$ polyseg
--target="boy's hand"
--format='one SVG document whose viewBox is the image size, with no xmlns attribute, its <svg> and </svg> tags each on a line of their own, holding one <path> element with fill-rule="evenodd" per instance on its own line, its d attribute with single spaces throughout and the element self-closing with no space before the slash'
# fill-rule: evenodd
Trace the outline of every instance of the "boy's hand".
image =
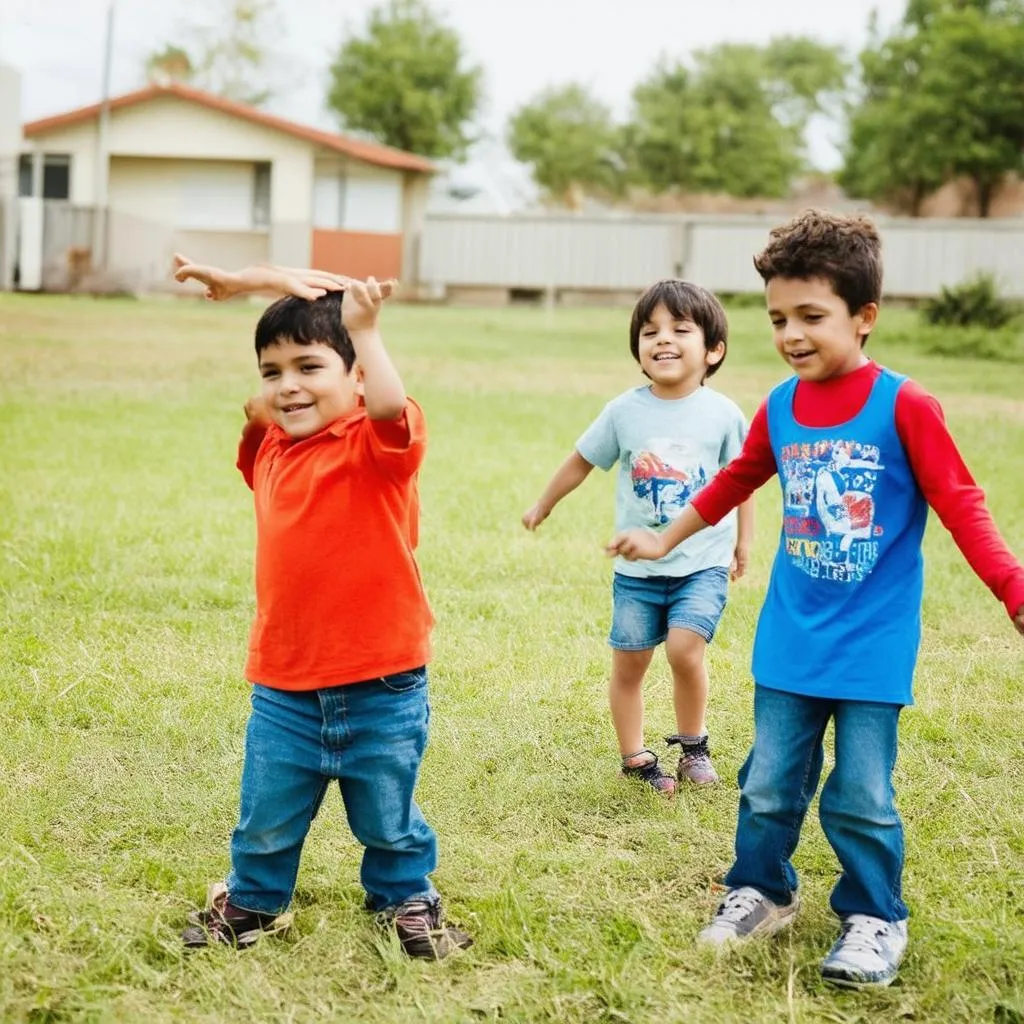
<svg viewBox="0 0 1024 1024">
<path fill-rule="evenodd" d="M 536 530 L 539 526 L 550 514 L 551 510 L 538 502 L 524 513 L 522 517 L 522 525 L 528 530 L 532 531 Z"/>
<path fill-rule="evenodd" d="M 1019 633 L 1024 634 L 1024 606 L 1021 606 L 1013 620 L 1015 626 Z"/>
<path fill-rule="evenodd" d="M 746 545 L 737 544 L 730 568 L 730 579 L 733 581 L 737 580 L 744 576 L 747 570 L 749 562 L 749 547 Z"/>
<path fill-rule="evenodd" d="M 384 300 L 391 296 L 397 286 L 397 281 L 391 279 L 379 282 L 372 276 L 363 282 L 351 278 L 346 285 L 347 295 L 342 304 L 342 325 L 350 332 L 370 330 L 376 327 L 379 313 Z"/>
<path fill-rule="evenodd" d="M 240 274 L 228 272 L 213 266 L 195 264 L 182 254 L 175 253 L 173 258 L 174 280 L 183 283 L 188 280 L 195 280 L 207 287 L 205 294 L 208 299 L 220 301 L 238 294 L 243 288 Z"/>
<path fill-rule="evenodd" d="M 648 530 L 638 528 L 622 532 L 613 537 L 605 549 L 608 556 L 612 557 L 618 555 L 629 561 L 642 560 L 656 560 L 662 558 L 667 553 L 663 550 L 660 536 Z"/>
<path fill-rule="evenodd" d="M 259 426 L 267 427 L 271 425 L 272 421 L 269 410 L 265 400 L 262 396 L 254 396 L 245 401 L 244 410 L 247 422 Z"/>
<path fill-rule="evenodd" d="M 351 280 L 346 277 L 318 271 L 293 272 L 273 267 L 256 267 L 237 272 L 228 272 L 214 266 L 195 264 L 182 254 L 174 254 L 174 279 L 180 282 L 192 279 L 206 286 L 206 298 L 217 301 L 222 301 L 247 292 L 270 292 L 282 295 L 292 295 L 309 300 L 317 299 L 328 292 L 345 290 Z"/>
</svg>

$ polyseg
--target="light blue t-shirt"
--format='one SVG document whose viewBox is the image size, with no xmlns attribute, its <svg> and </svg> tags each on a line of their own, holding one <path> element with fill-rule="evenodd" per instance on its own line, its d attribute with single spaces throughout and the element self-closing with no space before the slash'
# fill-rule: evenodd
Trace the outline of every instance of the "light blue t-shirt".
<svg viewBox="0 0 1024 1024">
<path fill-rule="evenodd" d="M 666 400 L 655 397 L 647 385 L 629 390 L 611 401 L 576 443 L 576 450 L 588 462 L 606 471 L 619 464 L 616 498 L 616 531 L 637 527 L 662 531 L 709 480 L 739 453 L 747 433 L 747 421 L 736 403 L 705 385 L 682 399 Z M 688 539 L 660 560 L 630 562 L 620 557 L 615 560 L 615 572 L 634 577 L 664 576 L 683 577 L 715 566 L 730 567 L 736 543 L 736 511 Z"/>
</svg>

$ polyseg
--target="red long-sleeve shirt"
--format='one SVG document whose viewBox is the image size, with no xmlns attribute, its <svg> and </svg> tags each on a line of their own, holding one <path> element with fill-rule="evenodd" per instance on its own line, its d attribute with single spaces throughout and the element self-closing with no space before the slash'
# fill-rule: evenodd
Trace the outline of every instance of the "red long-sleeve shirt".
<svg viewBox="0 0 1024 1024">
<path fill-rule="evenodd" d="M 933 509 L 976 574 L 1002 603 L 1012 619 L 1024 606 L 1024 569 L 1004 542 L 986 506 L 983 490 L 976 484 L 947 428 L 939 401 L 913 381 L 908 379 L 898 392 L 895 408 L 895 425 L 917 483 L 929 506 Z M 766 401 L 757 410 L 741 453 L 694 497 L 692 504 L 702 519 L 713 525 L 778 472 L 769 437 Z M 862 408 L 882 368 L 873 361 L 851 373 L 822 382 L 800 382 L 795 390 L 793 413 L 797 421 L 808 428 L 836 426 L 853 418 Z"/>
</svg>

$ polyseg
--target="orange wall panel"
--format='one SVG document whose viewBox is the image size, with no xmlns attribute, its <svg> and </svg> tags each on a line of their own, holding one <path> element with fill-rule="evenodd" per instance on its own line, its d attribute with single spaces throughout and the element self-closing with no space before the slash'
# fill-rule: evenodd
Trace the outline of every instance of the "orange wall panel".
<svg viewBox="0 0 1024 1024">
<path fill-rule="evenodd" d="M 378 279 L 401 278 L 403 238 L 401 234 L 385 234 L 336 230 L 313 229 L 312 264 L 314 268 L 361 278 L 365 278 L 371 275 Z"/>
</svg>

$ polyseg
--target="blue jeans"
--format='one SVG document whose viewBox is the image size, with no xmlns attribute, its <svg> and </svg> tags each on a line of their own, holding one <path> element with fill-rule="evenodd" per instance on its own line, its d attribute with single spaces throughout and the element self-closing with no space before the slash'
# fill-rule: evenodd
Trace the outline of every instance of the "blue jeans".
<svg viewBox="0 0 1024 1024">
<path fill-rule="evenodd" d="M 726 604 L 728 588 L 728 569 L 721 567 L 712 567 L 681 577 L 634 577 L 616 572 L 613 579 L 613 610 L 609 644 L 614 649 L 629 651 L 650 650 L 665 641 L 669 628 L 681 628 L 696 633 L 710 644 Z"/>
<path fill-rule="evenodd" d="M 798 884 L 791 860 L 808 806 L 817 789 L 823 762 L 823 737 L 830 718 L 835 721 L 835 765 L 820 794 L 819 813 L 822 828 L 843 869 L 831 896 L 831 907 L 837 915 L 864 914 L 892 922 L 909 916 L 901 894 L 904 842 L 902 822 L 894 806 L 892 774 L 897 754 L 897 728 L 901 705 L 813 698 L 757 686 L 755 690 L 755 742 L 738 776 L 741 790 L 736 839 L 736 859 L 724 881 L 729 888 L 752 886 L 778 904 L 789 904 Z"/>
<path fill-rule="evenodd" d="M 231 838 L 231 871 L 227 883 L 232 903 L 249 910 L 278 914 L 288 906 L 293 894 L 303 843 L 331 780 L 338 780 L 351 832 L 364 847 L 360 876 L 370 910 L 382 910 L 415 896 L 438 897 L 428 877 L 437 864 L 436 837 L 412 799 L 419 766 L 426 746 L 429 711 L 426 669 L 422 668 L 360 683 L 312 691 L 290 692 L 254 685 L 246 737 L 239 823 Z"/>
</svg>

